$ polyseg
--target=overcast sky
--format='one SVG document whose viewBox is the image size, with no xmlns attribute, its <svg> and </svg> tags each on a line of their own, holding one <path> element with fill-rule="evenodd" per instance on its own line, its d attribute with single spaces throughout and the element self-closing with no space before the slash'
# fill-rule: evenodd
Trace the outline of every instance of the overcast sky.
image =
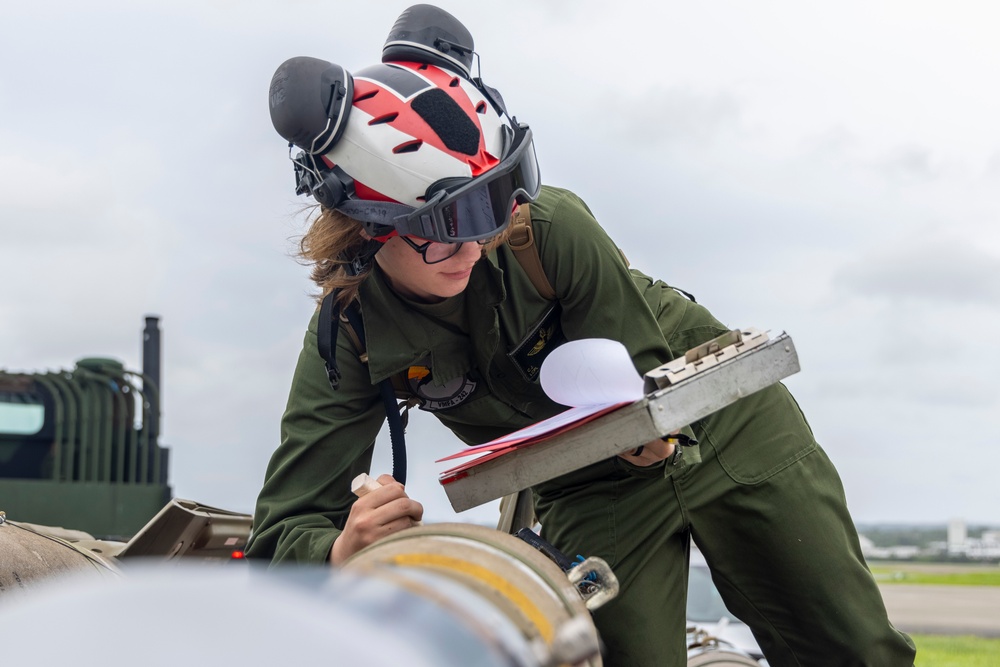
<svg viewBox="0 0 1000 667">
<path fill-rule="evenodd" d="M 489 3 L 442 1 L 474 34 L 485 80 L 502 91 L 513 114 L 533 127 L 544 181 L 578 191 L 635 266 L 692 293 L 728 325 L 787 331 L 796 342 L 803 370 L 787 382 L 842 475 L 856 521 L 942 522 L 954 517 L 1000 524 L 1000 343 L 1000 39 L 1000 5 L 989 1 L 804 3 L 790 0 L 683 2 L 524 0 Z M 70 368 L 82 356 L 112 356 L 139 370 L 143 316 L 162 316 L 164 351 L 163 442 L 171 448 L 175 495 L 234 510 L 251 512 L 277 433 L 291 374 L 313 305 L 307 271 L 293 260 L 294 239 L 305 229 L 284 142 L 271 127 L 265 97 L 272 73 L 288 57 L 309 54 L 356 70 L 379 61 L 387 31 L 410 2 L 202 0 L 49 2 L 4 3 L 0 49 L 0 368 L 19 371 Z M 436 458 L 459 449 L 459 442 L 427 415 L 418 415 L 409 428 L 410 494 L 425 504 L 428 520 L 456 520 L 436 479 Z M 462 520 L 495 520 L 493 505 L 461 514 Z M 380 473 L 388 470 L 387 438 L 378 445 Z"/>
</svg>

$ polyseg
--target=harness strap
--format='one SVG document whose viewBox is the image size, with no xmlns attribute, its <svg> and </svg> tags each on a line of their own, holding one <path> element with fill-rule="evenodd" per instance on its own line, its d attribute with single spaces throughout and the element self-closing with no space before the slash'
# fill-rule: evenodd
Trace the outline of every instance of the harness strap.
<svg viewBox="0 0 1000 667">
<path fill-rule="evenodd" d="M 336 362 L 336 345 L 339 329 L 339 319 L 344 318 L 349 324 L 348 331 L 353 341 L 361 351 L 365 349 L 361 342 L 365 340 L 363 320 L 356 301 L 352 301 L 343 312 L 335 300 L 335 291 L 324 297 L 321 303 L 317 336 L 318 352 L 324 360 L 328 378 L 333 389 L 338 389 L 341 373 Z M 407 472 L 407 459 L 405 445 L 403 419 L 397 404 L 392 379 L 387 377 L 378 384 L 389 427 L 392 451 L 392 476 L 398 483 L 405 484 Z M 362 362 L 367 357 L 367 353 L 363 352 Z"/>
<path fill-rule="evenodd" d="M 379 384 L 380 392 L 389 426 L 391 443 L 393 478 L 398 482 L 405 485 L 407 473 L 407 457 L 405 445 L 404 428 L 399 406 L 397 404 L 391 378 L 385 378 Z M 365 340 L 365 334 L 363 320 L 356 301 L 352 301 L 345 310 L 345 314 L 351 326 L 360 340 Z"/>
<path fill-rule="evenodd" d="M 556 293 L 544 271 L 538 250 L 534 243 L 534 237 L 531 225 L 530 210 L 530 204 L 522 204 L 517 209 L 510 224 L 511 229 L 507 242 L 515 257 L 528 276 L 539 295 L 550 301 L 556 300 Z"/>
<path fill-rule="evenodd" d="M 336 291 L 332 291 L 322 299 L 317 330 L 317 342 L 319 354 L 323 358 L 328 379 L 333 390 L 338 390 L 341 373 L 337 365 L 335 353 L 339 328 L 335 323 L 340 315 L 340 306 L 335 302 Z"/>
</svg>

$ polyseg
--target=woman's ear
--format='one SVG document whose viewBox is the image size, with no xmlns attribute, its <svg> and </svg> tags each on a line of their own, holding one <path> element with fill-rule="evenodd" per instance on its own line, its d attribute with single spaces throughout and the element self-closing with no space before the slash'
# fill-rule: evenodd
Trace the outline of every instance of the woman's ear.
<svg viewBox="0 0 1000 667">
<path fill-rule="evenodd" d="M 359 234 L 364 240 L 368 241 L 372 240 L 373 236 L 372 238 L 363 228 L 359 230 Z"/>
</svg>

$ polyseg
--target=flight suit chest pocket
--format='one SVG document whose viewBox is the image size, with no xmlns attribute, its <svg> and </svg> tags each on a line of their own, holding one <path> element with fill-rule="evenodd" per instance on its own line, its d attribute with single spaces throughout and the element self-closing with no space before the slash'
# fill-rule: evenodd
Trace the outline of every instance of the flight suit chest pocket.
<svg viewBox="0 0 1000 667">
<path fill-rule="evenodd" d="M 507 356 L 525 380 L 529 382 L 537 381 L 541 365 L 548 354 L 565 340 L 561 327 L 561 310 L 559 304 L 555 303 L 548 309 L 526 335 Z"/>
</svg>

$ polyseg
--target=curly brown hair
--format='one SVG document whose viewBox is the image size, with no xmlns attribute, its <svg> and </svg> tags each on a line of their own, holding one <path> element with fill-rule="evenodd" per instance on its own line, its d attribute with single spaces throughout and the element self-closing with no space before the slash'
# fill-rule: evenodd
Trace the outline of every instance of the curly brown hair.
<svg viewBox="0 0 1000 667">
<path fill-rule="evenodd" d="M 366 241 L 361 224 L 341 212 L 321 206 L 319 212 L 312 221 L 309 228 L 300 240 L 298 256 L 303 263 L 312 266 L 310 277 L 321 290 L 316 296 L 317 303 L 333 290 L 340 290 L 337 300 L 341 306 L 345 306 L 355 297 L 359 285 L 367 276 L 371 269 L 355 276 L 350 275 L 345 268 L 348 262 L 342 258 L 352 256 Z"/>
</svg>

